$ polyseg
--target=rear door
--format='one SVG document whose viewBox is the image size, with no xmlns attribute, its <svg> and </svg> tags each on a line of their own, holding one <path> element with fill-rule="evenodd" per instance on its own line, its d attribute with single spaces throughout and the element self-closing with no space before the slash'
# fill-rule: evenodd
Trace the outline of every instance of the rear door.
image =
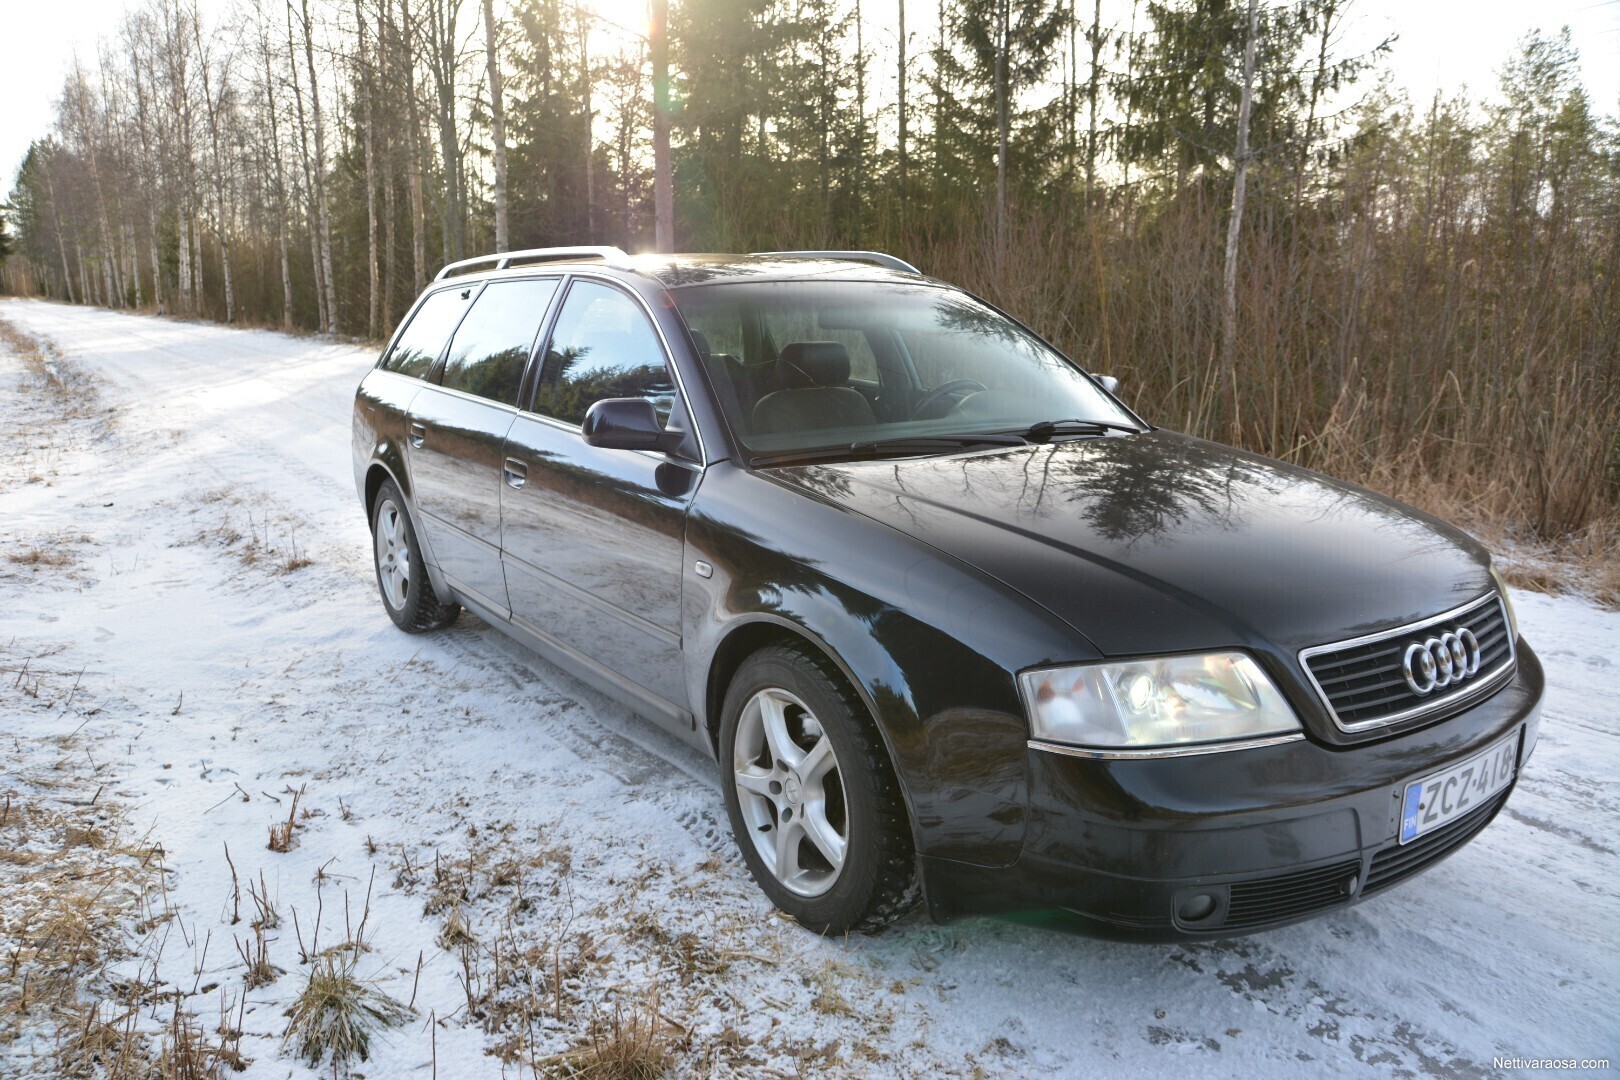
<svg viewBox="0 0 1620 1080">
<path fill-rule="evenodd" d="M 569 648 L 597 665 L 684 710 L 687 705 L 680 649 L 681 577 L 686 511 L 701 474 L 700 465 L 669 454 L 593 448 L 580 435 L 580 423 L 591 404 L 608 397 L 649 397 L 668 426 L 690 430 L 662 342 L 640 301 L 608 282 L 576 277 L 562 303 L 544 353 L 533 410 L 521 413 L 510 429 L 505 450 L 508 485 L 503 488 L 502 546 L 514 621 Z"/>
<path fill-rule="evenodd" d="M 502 617 L 509 615 L 507 591 L 499 555 L 503 443 L 515 417 L 519 390 L 546 310 L 559 285 L 556 277 L 491 282 L 477 294 L 450 340 L 438 372 L 437 385 L 429 384 L 413 399 L 407 419 L 408 452 L 420 524 L 443 573 L 456 591 Z"/>
</svg>

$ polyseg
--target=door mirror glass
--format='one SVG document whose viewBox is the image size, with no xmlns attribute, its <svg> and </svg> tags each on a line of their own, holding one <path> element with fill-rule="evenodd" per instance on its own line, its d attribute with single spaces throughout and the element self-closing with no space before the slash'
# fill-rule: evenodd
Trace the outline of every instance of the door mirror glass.
<svg viewBox="0 0 1620 1080">
<path fill-rule="evenodd" d="M 683 438 L 683 432 L 664 429 L 660 423 L 653 401 L 646 398 L 607 398 L 591 404 L 584 417 L 581 432 L 587 444 L 607 449 L 641 450 L 670 452 L 678 448 Z"/>
</svg>

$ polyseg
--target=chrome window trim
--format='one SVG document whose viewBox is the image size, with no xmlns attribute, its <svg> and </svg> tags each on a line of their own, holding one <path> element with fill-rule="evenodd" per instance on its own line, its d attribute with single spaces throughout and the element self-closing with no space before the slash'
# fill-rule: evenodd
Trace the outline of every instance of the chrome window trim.
<svg viewBox="0 0 1620 1080">
<path fill-rule="evenodd" d="M 1500 594 L 1494 588 L 1481 597 L 1437 615 L 1396 627 L 1349 639 L 1305 648 L 1298 652 L 1299 664 L 1306 678 L 1336 726 L 1346 733 L 1364 732 L 1430 714 L 1493 691 L 1515 671 L 1517 658 L 1515 633 Z M 1349 723 L 1343 722 L 1307 662 L 1314 656 L 1396 638 L 1455 619 L 1492 602 L 1496 602 L 1508 640 L 1507 658 L 1491 671 L 1481 674 L 1451 693 L 1385 716 Z"/>
<path fill-rule="evenodd" d="M 691 397 L 664 331 L 646 300 L 635 290 L 627 287 L 621 279 L 605 274 L 571 270 L 566 273 L 564 283 L 555 301 L 556 309 L 549 323 L 541 327 L 545 339 L 539 342 L 535 353 L 536 373 L 531 399 L 539 399 L 540 377 L 545 361 L 545 350 L 555 329 L 556 320 L 567 300 L 573 281 L 580 278 L 606 283 L 628 296 L 640 306 L 657 335 L 664 352 L 665 361 L 673 376 L 699 450 L 699 460 L 695 463 L 701 470 L 709 464 L 704 437 L 691 403 Z M 582 426 L 566 422 L 531 409 L 519 408 L 523 416 L 535 418 L 576 434 L 582 432 Z M 648 451 L 635 451 L 663 461 L 665 454 Z"/>
<path fill-rule="evenodd" d="M 1205 755 L 1272 746 L 1304 741 L 1303 733 L 1294 732 L 1254 739 L 1182 746 L 1152 747 L 1135 749 L 1123 748 L 1104 749 L 1072 746 L 1032 738 L 1027 741 L 1027 748 L 1077 758 L 1092 760 L 1147 760 Z"/>
</svg>

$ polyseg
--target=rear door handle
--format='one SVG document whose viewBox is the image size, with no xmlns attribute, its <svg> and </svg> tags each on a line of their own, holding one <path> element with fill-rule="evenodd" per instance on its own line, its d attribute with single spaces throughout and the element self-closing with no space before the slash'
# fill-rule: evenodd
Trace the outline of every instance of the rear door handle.
<svg viewBox="0 0 1620 1080">
<path fill-rule="evenodd" d="M 503 473 L 506 484 L 515 489 L 519 489 L 523 487 L 526 481 L 527 467 L 523 461 L 509 457 L 505 459 Z"/>
<path fill-rule="evenodd" d="M 425 439 L 426 429 L 424 424 L 412 422 L 409 426 L 408 436 L 411 447 L 416 448 L 422 448 Z"/>
</svg>

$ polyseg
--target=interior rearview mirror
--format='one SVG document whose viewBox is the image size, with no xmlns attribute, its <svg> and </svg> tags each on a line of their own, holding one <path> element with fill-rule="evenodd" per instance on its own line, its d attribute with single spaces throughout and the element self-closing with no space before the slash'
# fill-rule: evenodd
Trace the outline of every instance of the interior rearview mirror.
<svg viewBox="0 0 1620 1080">
<path fill-rule="evenodd" d="M 1119 384 L 1119 378 L 1109 375 L 1093 373 L 1092 377 L 1101 385 L 1103 389 L 1112 394 L 1117 391 Z"/>
<path fill-rule="evenodd" d="M 665 430 L 660 423 L 653 402 L 644 398 L 612 398 L 596 401 L 588 410 L 582 423 L 582 434 L 586 443 L 593 446 L 612 449 L 660 451 L 669 452 L 679 448 L 684 436 L 682 432 Z"/>
</svg>

